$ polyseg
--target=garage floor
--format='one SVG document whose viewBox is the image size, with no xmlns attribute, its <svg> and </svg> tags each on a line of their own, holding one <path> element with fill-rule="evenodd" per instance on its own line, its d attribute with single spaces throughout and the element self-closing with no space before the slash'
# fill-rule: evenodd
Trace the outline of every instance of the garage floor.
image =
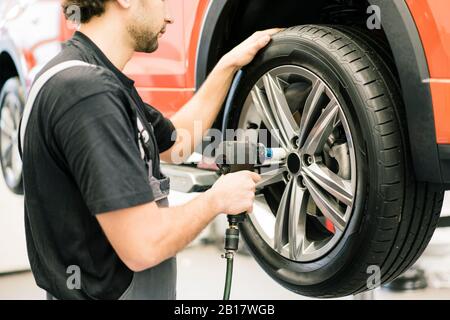
<svg viewBox="0 0 450 320">
<path fill-rule="evenodd" d="M 225 263 L 220 257 L 220 252 L 216 247 L 210 246 L 197 245 L 187 249 L 178 256 L 178 299 L 197 300 L 220 299 L 222 295 L 225 269 Z M 296 295 L 281 287 L 277 284 L 260 269 L 251 257 L 239 254 L 236 259 L 232 295 L 232 299 L 271 300 L 288 299 L 302 300 L 307 298 Z M 0 300 L 7 299 L 26 299 L 37 300 L 44 299 L 45 293 L 35 285 L 33 275 L 29 272 L 14 275 L 0 276 Z M 434 272 L 427 275 L 436 279 L 441 279 L 440 285 L 446 285 L 445 289 L 431 288 L 424 290 L 410 291 L 399 294 L 382 289 L 375 292 L 375 299 L 450 299 L 450 273 L 432 271 Z M 423 261 L 432 262 L 432 258 L 424 257 Z M 434 261 L 436 265 L 442 265 L 442 258 L 438 261 Z M 439 286 L 438 280 L 433 286 Z M 449 267 L 449 263 L 444 263 Z"/>
<path fill-rule="evenodd" d="M 210 245 L 204 245 L 201 241 L 197 240 L 188 248 L 178 255 L 178 299 L 196 300 L 213 299 L 222 299 L 225 271 L 225 261 L 220 258 L 221 252 L 217 247 Z M 425 290 L 413 291 L 401 293 L 393 293 L 384 289 L 375 290 L 375 299 L 450 299 L 450 228 L 437 230 L 427 251 L 418 263 L 425 268 L 429 283 L 429 288 Z M 236 258 L 232 295 L 233 299 L 275 300 L 282 299 L 309 299 L 294 294 L 280 286 L 267 276 L 250 256 L 240 254 Z M 44 299 L 45 293 L 37 287 L 30 271 L 18 274 L 0 275 L 0 299 L 28 299 L 35 300 Z M 23 215 L 23 204 L 21 199 L 8 200 L 5 192 L 0 192 L 0 203 L 16 203 L 7 209 L 18 215 Z M 450 194 L 447 194 L 443 212 L 444 215 L 450 215 Z M 177 194 L 175 201 L 171 200 L 172 206 L 181 203 L 189 198 Z M 1 242 L 4 247 L 5 242 Z"/>
</svg>

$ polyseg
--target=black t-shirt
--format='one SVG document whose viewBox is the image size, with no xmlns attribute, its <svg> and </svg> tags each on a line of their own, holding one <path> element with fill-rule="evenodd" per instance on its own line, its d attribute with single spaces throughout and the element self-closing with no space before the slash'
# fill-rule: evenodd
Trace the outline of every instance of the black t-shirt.
<svg viewBox="0 0 450 320">
<path fill-rule="evenodd" d="M 169 149 L 173 144 L 172 135 L 175 129 L 171 122 L 155 109 L 143 103 L 134 86 L 134 82 L 117 69 L 91 40 L 78 31 L 71 40 L 66 43 L 62 52 L 43 69 L 40 74 L 59 63 L 70 60 L 80 60 L 99 66 L 95 68 L 75 67 L 61 72 L 49 80 L 38 95 L 29 120 L 23 150 L 24 156 L 23 165 L 25 196 L 25 221 L 28 252 L 31 267 L 38 285 L 59 299 L 117 299 L 130 284 L 133 274 L 121 261 L 108 241 L 94 215 L 148 203 L 155 200 L 148 182 L 149 176 L 139 148 L 136 113 L 139 107 L 153 127 L 157 163 L 154 167 L 153 175 L 159 178 L 159 153 Z M 67 283 L 77 266 L 81 272 L 81 290 L 73 290 Z"/>
</svg>

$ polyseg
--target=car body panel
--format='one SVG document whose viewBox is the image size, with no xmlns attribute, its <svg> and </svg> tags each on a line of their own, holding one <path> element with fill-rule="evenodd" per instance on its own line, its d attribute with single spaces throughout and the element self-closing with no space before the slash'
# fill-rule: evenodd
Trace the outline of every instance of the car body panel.
<svg viewBox="0 0 450 320">
<path fill-rule="evenodd" d="M 402 83 L 403 87 L 409 89 L 404 96 L 415 94 L 422 95 L 419 105 L 427 116 L 426 121 L 416 111 L 417 106 L 412 104 L 408 116 L 413 157 L 417 176 L 422 181 L 438 182 L 447 175 L 450 182 L 450 153 L 442 148 L 450 144 L 450 5 L 449 0 L 388 0 L 397 4 L 397 8 L 408 6 L 409 11 L 400 14 L 413 19 L 416 29 L 404 38 L 418 32 L 421 40 L 411 46 L 418 55 L 423 54 L 425 63 L 420 58 L 413 61 L 417 64 L 406 64 L 405 68 L 415 69 L 416 80 L 423 82 L 418 91 L 408 87 L 408 81 Z M 178 111 L 194 94 L 206 78 L 208 71 L 208 53 L 215 26 L 228 0 L 168 0 L 175 23 L 167 27 L 167 32 L 160 40 L 159 50 L 151 54 L 136 53 L 126 67 L 124 72 L 135 81 L 139 93 L 144 101 L 154 106 L 169 117 Z M 61 48 L 61 44 L 72 36 L 74 29 L 71 24 L 67 23 L 62 13 L 54 9 L 60 7 L 60 0 L 39 0 L 20 17 L 8 24 L 7 28 L 0 30 L 0 54 L 6 54 L 12 58 L 24 88 L 28 90 L 35 75 Z M 12 243 L 1 255 L 8 258 L 3 261 L 16 261 L 12 264 L 0 264 L 0 272 L 17 270 L 27 268 L 26 256 L 12 256 L 18 252 L 25 253 L 25 245 L 23 231 L 22 216 L 9 217 L 3 214 L 10 209 L 1 207 L 0 218 L 10 223 L 1 223 L 0 243 Z M 399 17 L 386 12 L 382 16 L 384 26 L 396 26 L 389 21 L 384 24 L 384 19 L 395 19 Z M 439 161 L 439 152 L 447 155 L 446 170 Z M 397 63 L 403 58 L 402 51 L 393 50 Z M 398 40 L 399 34 L 393 32 L 390 39 L 391 46 Z M 2 196 L 6 194 L 6 187 L 0 186 Z M 401 71 L 407 79 L 412 73 Z M 16 203 L 21 200 L 17 197 L 10 195 Z M 369 0 L 374 3 L 381 2 L 387 3 L 387 0 L 376 1 Z M 426 127 L 425 131 L 419 123 L 421 120 Z M 386 4 L 386 8 L 395 8 L 390 4 Z M 428 112 L 428 103 L 433 113 Z M 433 134 L 427 133 L 428 128 Z M 436 144 L 441 144 L 439 150 Z M 412 97 L 413 102 L 418 100 Z"/>
<path fill-rule="evenodd" d="M 167 32 L 160 40 L 160 46 L 157 52 L 150 54 L 137 53 L 125 68 L 125 73 L 136 81 L 136 86 L 144 101 L 153 105 L 169 117 L 177 111 L 191 98 L 202 82 L 195 78 L 200 69 L 198 59 L 205 59 L 205 54 L 199 51 L 205 49 L 205 44 L 200 42 L 211 29 L 205 27 L 208 9 L 217 4 L 223 7 L 227 0 L 185 0 L 181 2 L 174 0 L 168 0 L 175 23 L 167 27 Z M 437 144 L 450 144 L 450 112 L 449 104 L 450 96 L 450 19 L 448 19 L 449 5 L 447 0 L 406 0 L 419 33 L 427 59 L 430 79 L 422 79 L 429 82 L 431 88 L 435 123 L 436 139 Z M 20 51 L 18 56 L 26 62 L 26 68 L 20 73 L 28 75 L 34 67 L 44 65 L 51 56 L 57 53 L 61 42 L 67 40 L 73 33 L 73 29 L 69 28 L 61 13 L 56 17 L 54 8 L 60 6 L 60 0 L 39 0 L 28 8 L 26 12 L 9 24 L 8 31 L 16 49 Z M 26 33 L 33 28 L 37 34 L 29 37 Z M 28 86 L 32 79 L 26 79 Z M 47 12 L 46 16 L 41 14 Z"/>
<path fill-rule="evenodd" d="M 33 75 L 61 50 L 61 34 L 62 30 L 61 23 L 61 12 L 59 0 L 39 0 L 27 6 L 23 13 L 15 19 L 7 23 L 4 28 L 0 31 L 0 51 L 9 55 L 15 61 L 15 67 L 24 86 L 25 92 L 27 92 L 33 80 Z M 32 34 L 29 30 L 33 30 Z"/>
<path fill-rule="evenodd" d="M 430 74 L 430 79 L 423 79 L 430 82 L 432 95 L 436 132 L 437 144 L 450 144 L 450 44 L 450 18 L 449 20 L 450 6 L 448 0 L 408 0 L 407 3 L 417 26 L 425 53 Z"/>
<path fill-rule="evenodd" d="M 127 65 L 124 72 L 135 81 L 137 89 L 144 101 L 152 105 L 169 117 L 181 108 L 193 95 L 195 91 L 194 84 L 195 67 L 198 37 L 202 19 L 208 1 L 202 0 L 185 0 L 181 2 L 174 0 L 168 0 L 174 24 L 168 26 L 166 33 L 159 41 L 159 47 L 157 51 L 151 54 L 137 53 Z"/>
</svg>

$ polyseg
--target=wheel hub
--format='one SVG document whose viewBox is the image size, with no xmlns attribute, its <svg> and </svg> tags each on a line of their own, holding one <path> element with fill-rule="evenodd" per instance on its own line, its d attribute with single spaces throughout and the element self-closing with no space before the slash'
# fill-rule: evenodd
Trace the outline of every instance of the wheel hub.
<svg viewBox="0 0 450 320">
<path fill-rule="evenodd" d="M 297 152 L 293 152 L 289 154 L 287 158 L 287 167 L 290 174 L 294 176 L 298 175 L 301 171 L 302 166 L 302 162 L 300 156 Z"/>
</svg>

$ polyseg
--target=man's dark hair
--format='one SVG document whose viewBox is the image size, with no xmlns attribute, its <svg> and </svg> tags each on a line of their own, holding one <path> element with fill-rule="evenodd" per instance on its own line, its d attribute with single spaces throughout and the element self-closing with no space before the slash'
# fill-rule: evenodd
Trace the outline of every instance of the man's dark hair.
<svg viewBox="0 0 450 320">
<path fill-rule="evenodd" d="M 106 3 L 112 0 L 64 0 L 62 4 L 63 10 L 65 15 L 67 19 L 71 18 L 77 8 L 80 10 L 80 22 L 85 23 L 89 22 L 94 16 L 101 16 L 105 11 Z"/>
</svg>

